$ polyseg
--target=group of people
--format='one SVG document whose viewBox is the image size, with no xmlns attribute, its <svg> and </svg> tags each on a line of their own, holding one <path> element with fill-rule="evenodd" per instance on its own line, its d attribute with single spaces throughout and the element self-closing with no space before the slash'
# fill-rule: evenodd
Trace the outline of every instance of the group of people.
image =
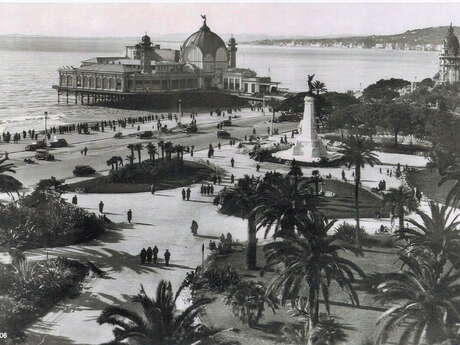
<svg viewBox="0 0 460 345">
<path fill-rule="evenodd" d="M 200 190 L 201 195 L 210 195 L 214 194 L 214 186 L 211 184 L 206 184 L 208 185 L 202 184 Z"/>
<path fill-rule="evenodd" d="M 153 248 L 149 246 L 147 249 L 143 248 L 142 249 L 140 253 L 140 256 L 141 264 L 148 264 L 153 262 L 153 264 L 158 264 L 158 256 L 159 250 L 156 245 Z M 170 261 L 171 254 L 168 249 L 166 249 L 164 255 L 165 265 L 168 266 Z"/>
<path fill-rule="evenodd" d="M 189 188 L 185 189 L 184 187 L 181 192 L 182 197 L 182 201 L 183 200 L 189 201 L 190 199 L 191 193 L 191 189 Z"/>
</svg>

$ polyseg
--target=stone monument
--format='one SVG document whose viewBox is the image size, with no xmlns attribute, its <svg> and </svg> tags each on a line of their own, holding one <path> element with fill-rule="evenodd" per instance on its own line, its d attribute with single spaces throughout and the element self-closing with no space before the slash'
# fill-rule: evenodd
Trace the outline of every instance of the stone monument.
<svg viewBox="0 0 460 345">
<path fill-rule="evenodd" d="M 303 118 L 299 125 L 299 134 L 297 137 L 297 141 L 293 149 L 292 153 L 295 158 L 299 160 L 308 162 L 317 161 L 328 156 L 327 151 L 317 134 L 316 127 L 314 104 L 314 98 L 307 95 L 304 99 L 305 104 Z"/>
</svg>

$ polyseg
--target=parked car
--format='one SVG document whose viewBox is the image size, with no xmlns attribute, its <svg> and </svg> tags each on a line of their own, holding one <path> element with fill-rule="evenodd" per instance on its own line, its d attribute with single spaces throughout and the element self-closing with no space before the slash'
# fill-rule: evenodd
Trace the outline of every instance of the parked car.
<svg viewBox="0 0 460 345">
<path fill-rule="evenodd" d="M 139 138 L 144 139 L 148 139 L 153 137 L 153 131 L 144 131 L 138 134 L 138 136 Z"/>
<path fill-rule="evenodd" d="M 223 121 L 220 123 L 224 126 L 231 126 L 232 124 L 232 122 L 230 118 L 228 119 Z"/>
<path fill-rule="evenodd" d="M 62 139 L 57 139 L 50 142 L 50 147 L 55 148 L 63 147 L 67 147 L 68 145 L 67 141 L 65 139 L 61 138 Z"/>
<path fill-rule="evenodd" d="M 38 149 L 42 149 L 47 147 L 46 142 L 45 140 L 38 140 L 26 146 L 25 149 L 27 151 L 35 151 Z"/>
<path fill-rule="evenodd" d="M 231 134 L 229 132 L 222 130 L 218 130 L 217 132 L 217 136 L 218 138 L 227 139 L 231 138 Z"/>
<path fill-rule="evenodd" d="M 35 157 L 37 160 L 41 160 L 52 161 L 54 160 L 54 155 L 49 153 L 50 152 L 46 149 L 37 149 L 36 152 Z"/>
</svg>

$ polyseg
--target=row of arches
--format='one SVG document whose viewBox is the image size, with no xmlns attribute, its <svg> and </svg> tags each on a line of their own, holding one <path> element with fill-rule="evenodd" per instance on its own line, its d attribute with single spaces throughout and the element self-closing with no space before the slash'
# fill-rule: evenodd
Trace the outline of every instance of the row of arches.
<svg viewBox="0 0 460 345">
<path fill-rule="evenodd" d="M 91 89 L 95 88 L 97 89 L 118 90 L 122 90 L 122 79 L 114 77 L 97 77 L 82 75 L 84 76 L 77 75 L 75 78 L 75 86 L 74 83 L 74 76 L 70 75 L 61 75 L 60 84 L 61 86 L 80 87 L 87 89 Z"/>
</svg>

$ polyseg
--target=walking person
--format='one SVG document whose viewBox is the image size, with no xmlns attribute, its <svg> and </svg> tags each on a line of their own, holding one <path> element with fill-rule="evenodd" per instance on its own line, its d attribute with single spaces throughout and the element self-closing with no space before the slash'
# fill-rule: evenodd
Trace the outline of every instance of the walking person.
<svg viewBox="0 0 460 345">
<path fill-rule="evenodd" d="M 231 161 L 231 166 L 233 169 L 235 161 L 233 157 L 232 156 L 230 163 Z"/>
<path fill-rule="evenodd" d="M 78 203 L 77 195 L 74 195 L 72 198 L 72 204 L 77 205 Z"/>
<path fill-rule="evenodd" d="M 220 186 L 222 182 L 222 178 L 219 174 L 218 179 L 218 183 Z"/>
<path fill-rule="evenodd" d="M 231 175 L 231 179 L 230 177 L 231 181 L 231 184 L 234 184 L 235 177 L 232 173 Z"/>
<path fill-rule="evenodd" d="M 99 204 L 99 212 L 102 213 L 103 213 L 104 205 L 103 201 L 101 200 Z"/>
<path fill-rule="evenodd" d="M 151 188 L 151 193 L 153 196 L 156 190 L 155 186 L 156 185 L 152 184 L 150 190 Z"/>
<path fill-rule="evenodd" d="M 153 251 L 151 247 L 150 248 L 150 245 L 146 251 L 146 259 L 147 263 L 151 263 L 152 261 Z"/>
<path fill-rule="evenodd" d="M 85 146 L 83 150 L 84 154 L 84 156 L 86 156 L 88 151 L 88 148 Z"/>
<path fill-rule="evenodd" d="M 130 208 L 127 213 L 127 219 L 129 223 L 130 224 L 131 224 L 132 216 L 132 211 Z"/>
<path fill-rule="evenodd" d="M 186 199 L 186 192 L 184 188 L 183 188 L 181 192 L 183 201 L 187 200 Z"/>
<path fill-rule="evenodd" d="M 145 248 L 143 248 L 140 253 L 140 256 L 141 264 L 145 264 L 147 252 L 146 252 Z"/>
<path fill-rule="evenodd" d="M 256 166 L 256 170 L 258 173 L 260 169 L 260 165 L 258 163 Z"/>
<path fill-rule="evenodd" d="M 190 199 L 191 192 L 190 188 L 187 188 L 186 193 L 186 198 L 188 202 Z"/>
<path fill-rule="evenodd" d="M 194 220 L 192 220 L 191 227 L 191 231 L 194 236 L 197 235 L 198 229 L 198 223 Z"/>
<path fill-rule="evenodd" d="M 159 250 L 158 250 L 157 246 L 154 246 L 153 251 L 152 249 L 153 259 L 153 263 L 156 264 L 158 263 L 158 254 Z"/>
<path fill-rule="evenodd" d="M 170 257 L 171 255 L 168 249 L 167 248 L 164 254 L 164 257 L 166 266 L 169 266 Z"/>
</svg>

